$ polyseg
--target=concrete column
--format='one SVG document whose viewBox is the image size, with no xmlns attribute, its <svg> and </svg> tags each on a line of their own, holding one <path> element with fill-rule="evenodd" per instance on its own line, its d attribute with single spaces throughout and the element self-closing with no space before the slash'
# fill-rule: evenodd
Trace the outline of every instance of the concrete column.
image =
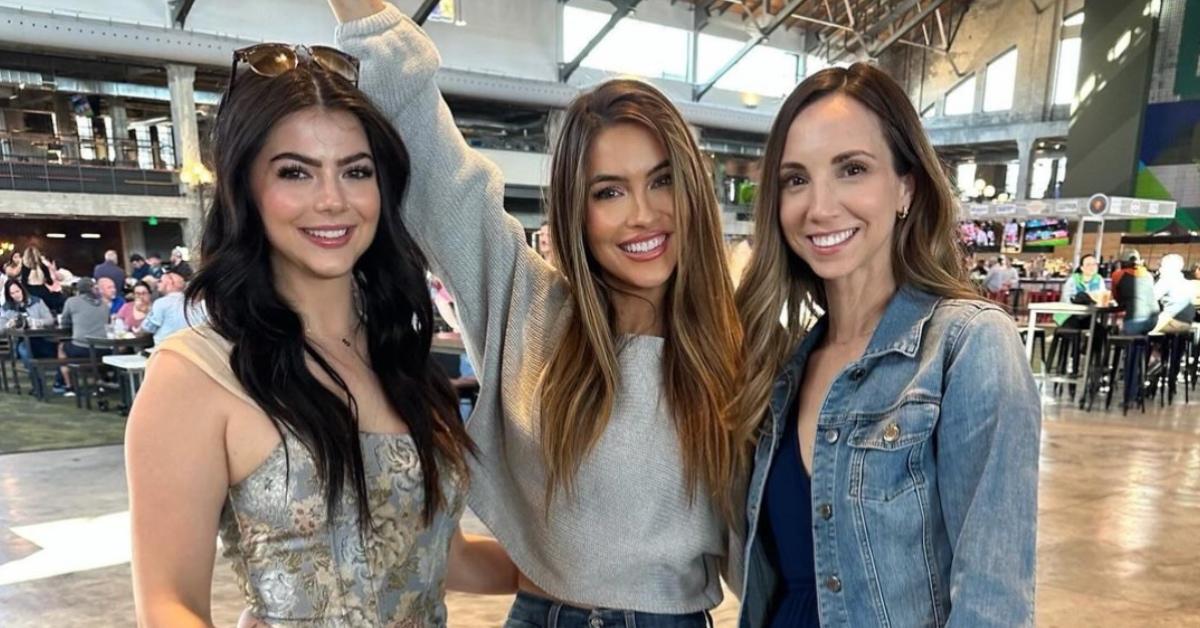
<svg viewBox="0 0 1200 628">
<path fill-rule="evenodd" d="M 1028 138 L 1019 138 L 1017 141 L 1019 161 L 1019 165 L 1016 194 L 1016 200 L 1027 200 L 1029 195 L 1030 179 L 1032 168 L 1034 139 Z"/>
<path fill-rule="evenodd" d="M 109 141 L 118 162 L 137 161 L 136 148 L 130 153 L 128 139 L 128 120 L 124 98 L 111 98 L 109 104 L 109 113 L 112 120 L 113 137 Z"/>
<path fill-rule="evenodd" d="M 199 164 L 201 160 L 199 135 L 194 94 L 195 66 L 167 64 L 168 86 L 171 98 L 171 115 L 174 132 L 177 165 L 182 169 L 193 163 Z"/>
<path fill-rule="evenodd" d="M 176 153 L 176 163 L 181 172 L 186 174 L 202 168 L 200 145 L 194 91 L 195 67 L 176 64 L 167 64 L 168 78 L 168 86 L 171 98 L 171 113 Z M 196 202 L 188 218 L 182 226 L 186 246 L 193 251 L 197 250 L 203 223 L 203 199 L 204 191 L 202 185 L 185 191 L 190 195 L 195 195 Z"/>
<path fill-rule="evenodd" d="M 126 261 L 126 268 L 127 272 L 132 272 L 132 266 L 128 264 L 128 260 L 133 253 L 141 254 L 143 257 L 147 254 L 142 220 L 127 220 L 120 223 L 121 233 L 121 238 L 124 244 L 124 249 L 121 253 L 121 259 Z"/>
</svg>

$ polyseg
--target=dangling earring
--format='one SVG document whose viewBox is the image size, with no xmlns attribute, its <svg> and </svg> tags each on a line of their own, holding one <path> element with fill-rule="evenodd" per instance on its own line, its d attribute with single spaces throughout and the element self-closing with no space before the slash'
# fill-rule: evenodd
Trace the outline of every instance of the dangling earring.
<svg viewBox="0 0 1200 628">
<path fill-rule="evenodd" d="M 907 218 L 909 214 L 909 207 L 903 207 L 898 216 L 901 221 Z"/>
</svg>

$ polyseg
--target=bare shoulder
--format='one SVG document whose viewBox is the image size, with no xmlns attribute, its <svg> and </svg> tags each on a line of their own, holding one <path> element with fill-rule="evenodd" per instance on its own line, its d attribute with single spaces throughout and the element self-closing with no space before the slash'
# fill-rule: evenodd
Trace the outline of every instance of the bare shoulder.
<svg viewBox="0 0 1200 628">
<path fill-rule="evenodd" d="M 126 434 L 127 449 L 132 452 L 147 440 L 153 441 L 156 448 L 172 443 L 211 444 L 223 451 L 225 428 L 230 411 L 229 395 L 197 365 L 182 355 L 171 351 L 158 351 L 147 369 L 145 382 L 139 391 L 130 413 Z"/>
</svg>

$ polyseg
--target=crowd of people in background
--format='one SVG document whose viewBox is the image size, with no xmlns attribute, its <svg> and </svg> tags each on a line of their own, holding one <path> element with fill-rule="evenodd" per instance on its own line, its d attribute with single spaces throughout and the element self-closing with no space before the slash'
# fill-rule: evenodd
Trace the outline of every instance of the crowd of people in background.
<svg viewBox="0 0 1200 628">
<path fill-rule="evenodd" d="M 41 396 L 45 389 L 38 370 L 32 367 L 33 360 L 52 358 L 89 358 L 94 354 L 86 341 L 90 338 L 119 338 L 142 334 L 153 335 L 155 344 L 204 316 L 201 310 L 188 312 L 183 293 L 193 273 L 187 249 L 181 245 L 172 249 L 166 265 L 158 253 L 129 255 L 129 272 L 121 265 L 118 251 L 108 250 L 89 276 L 77 277 L 31 245 L 23 252 L 15 252 L 4 264 L 3 290 L 0 296 L 0 328 L 26 327 L 34 329 L 69 328 L 72 336 L 60 342 L 42 337 L 19 338 L 14 341 L 14 351 L 30 373 L 31 394 Z M 69 370 L 64 365 L 55 379 L 54 391 L 69 396 L 75 393 Z M 97 356 L 108 354 L 106 349 L 95 349 Z"/>
</svg>

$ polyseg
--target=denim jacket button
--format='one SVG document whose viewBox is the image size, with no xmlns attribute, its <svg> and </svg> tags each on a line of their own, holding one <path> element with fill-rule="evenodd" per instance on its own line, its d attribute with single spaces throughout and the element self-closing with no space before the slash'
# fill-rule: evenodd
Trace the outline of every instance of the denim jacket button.
<svg viewBox="0 0 1200 628">
<path fill-rule="evenodd" d="M 819 506 L 818 511 L 819 515 L 822 519 L 827 520 L 831 519 L 833 512 L 833 507 L 829 504 L 823 504 Z"/>
<path fill-rule="evenodd" d="M 889 443 L 893 443 L 898 440 L 901 431 L 899 425 L 895 423 L 890 423 L 885 428 L 883 435 L 883 440 Z"/>
<path fill-rule="evenodd" d="M 830 591 L 836 593 L 840 592 L 842 588 L 842 583 L 840 579 L 836 576 L 830 576 L 825 582 L 826 588 Z"/>
<path fill-rule="evenodd" d="M 839 438 L 839 433 L 837 429 L 828 429 L 825 433 L 825 439 L 829 444 L 833 444 L 837 442 Z"/>
</svg>

